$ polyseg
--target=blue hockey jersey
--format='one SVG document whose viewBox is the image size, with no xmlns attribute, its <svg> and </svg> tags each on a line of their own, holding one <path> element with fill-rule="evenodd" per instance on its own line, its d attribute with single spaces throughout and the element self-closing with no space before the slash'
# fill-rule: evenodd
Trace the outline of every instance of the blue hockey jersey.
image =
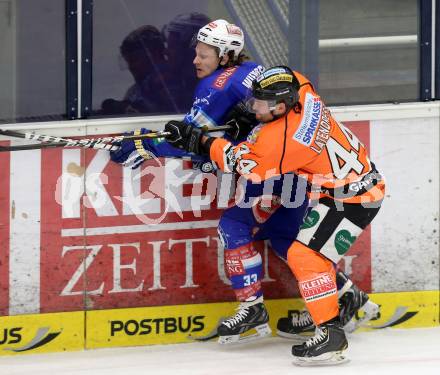
<svg viewBox="0 0 440 375">
<path fill-rule="evenodd" d="M 211 127 L 223 125 L 230 110 L 240 101 L 245 99 L 252 85 L 253 80 L 265 69 L 261 66 L 253 62 L 245 62 L 240 65 L 217 70 L 207 77 L 203 78 L 197 85 L 193 98 L 193 104 L 190 110 L 185 116 L 183 121 L 194 126 L 201 127 L 206 125 Z M 148 148 L 158 157 L 182 157 L 187 156 L 197 161 L 208 160 L 199 156 L 193 155 L 172 146 L 164 140 L 144 140 L 144 147 L 148 141 Z"/>
<path fill-rule="evenodd" d="M 239 102 L 245 98 L 252 86 L 252 82 L 264 69 L 262 66 L 252 62 L 244 62 L 243 64 L 224 69 L 217 70 L 207 77 L 201 80 L 196 88 L 194 95 L 194 100 L 192 108 L 185 116 L 184 121 L 198 127 L 206 125 L 212 127 L 224 124 L 228 112 Z"/>
</svg>

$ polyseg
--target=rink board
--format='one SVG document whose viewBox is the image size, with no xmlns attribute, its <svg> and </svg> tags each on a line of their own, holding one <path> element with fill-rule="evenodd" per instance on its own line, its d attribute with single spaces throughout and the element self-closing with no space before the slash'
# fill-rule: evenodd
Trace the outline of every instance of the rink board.
<svg viewBox="0 0 440 375">
<path fill-rule="evenodd" d="M 211 304 L 201 304 L 144 308 L 122 309 L 99 311 L 91 311 L 87 313 L 87 336 L 86 347 L 91 348 L 129 346 L 180 343 L 193 341 L 191 337 L 205 337 L 214 331 L 219 321 L 234 314 L 237 303 L 213 303 Z M 425 291 L 423 292 L 388 293 L 371 294 L 371 299 L 381 306 L 380 317 L 363 329 L 382 329 L 390 327 L 406 328 L 425 327 L 435 326 L 439 324 L 439 291 Z M 265 300 L 269 312 L 271 329 L 275 332 L 278 319 L 288 315 L 289 311 L 300 310 L 303 305 L 300 299 Z"/>
<path fill-rule="evenodd" d="M 0 317 L 0 355 L 32 354 L 50 352 L 72 351 L 85 349 L 193 342 L 193 337 L 205 337 L 214 331 L 220 321 L 234 313 L 238 303 L 215 303 L 104 310 L 95 310 L 84 312 L 71 312 Z M 363 327 L 362 330 L 376 330 L 390 327 L 404 328 L 430 327 L 439 325 L 439 291 L 425 291 L 421 292 L 385 293 L 371 294 L 370 298 L 381 306 L 380 318 L 370 322 L 369 327 Z M 300 299 L 281 299 L 265 301 L 269 312 L 271 329 L 275 332 L 278 319 L 288 315 L 290 311 L 300 310 L 303 305 Z"/>
<path fill-rule="evenodd" d="M 0 154 L 0 355 L 114 346 L 146 345 L 189 341 L 188 334 L 204 336 L 215 328 L 220 318 L 232 315 L 237 304 L 225 271 L 223 249 L 217 235 L 218 220 L 229 201 L 217 190 L 202 192 L 202 172 L 192 169 L 188 162 L 174 159 L 161 160 L 161 165 L 147 162 L 142 166 L 139 179 L 133 171 L 110 162 L 108 152 L 82 149 L 45 149 Z M 371 159 L 386 178 L 386 197 L 380 212 L 339 265 L 363 291 L 377 293 L 372 296 L 382 306 L 381 318 L 372 323 L 372 329 L 391 327 L 421 327 L 438 325 L 439 239 L 439 103 L 358 107 L 358 113 L 351 108 L 335 108 L 336 117 L 354 131 L 370 152 Z M 274 328 L 279 317 L 301 307 L 300 300 L 286 300 L 298 296 L 297 286 L 288 267 L 265 244 L 259 243 L 264 269 L 262 285 Z M 87 124 L 74 129 L 63 123 L 44 129 L 32 127 L 37 132 L 63 136 L 84 136 L 129 130 L 137 126 L 125 119 L 112 126 Z M 22 140 L 0 138 L 0 145 L 24 144 Z"/>
<path fill-rule="evenodd" d="M 69 312 L 65 313 L 59 313 L 28 315 L 12 316 L 0 317 L 0 356 L 5 355 L 30 354 L 53 352 L 82 350 L 85 346 L 85 331 L 84 322 L 85 312 Z"/>
<path fill-rule="evenodd" d="M 227 186 L 212 184 L 210 189 L 201 187 L 215 175 L 201 173 L 185 161 L 174 159 L 150 160 L 136 172 L 111 162 L 107 151 L 61 148 L 0 153 L 0 308 L 0 316 L 7 316 L 74 311 L 119 309 L 233 302 L 235 298 L 225 271 L 223 249 L 217 234 L 218 221 L 228 204 Z M 338 265 L 366 293 L 438 290 L 439 270 L 439 174 L 439 104 L 428 104 L 381 106 L 373 117 L 374 106 L 361 106 L 355 114 L 352 108 L 335 108 L 335 117 L 349 127 L 369 149 L 371 159 L 386 178 L 386 197 L 379 213 Z M 268 249 L 267 244 L 259 244 L 263 260 L 262 286 L 266 300 L 299 297 L 297 286 L 288 267 Z M 49 134 L 71 136 L 84 136 L 98 130 L 94 127 L 80 127 L 81 135 L 61 122 L 60 128 L 34 129 Z M 101 125 L 99 133 L 128 130 L 131 126 L 126 118 L 112 128 Z M 22 144 L 22 140 L 0 138 L 1 145 Z"/>
</svg>

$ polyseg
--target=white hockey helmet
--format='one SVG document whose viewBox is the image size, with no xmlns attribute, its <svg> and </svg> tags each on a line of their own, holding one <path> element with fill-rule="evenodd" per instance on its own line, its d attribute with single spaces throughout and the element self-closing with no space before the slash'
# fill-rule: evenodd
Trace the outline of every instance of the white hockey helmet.
<svg viewBox="0 0 440 375">
<path fill-rule="evenodd" d="M 226 20 L 220 19 L 210 22 L 199 30 L 197 36 L 197 41 L 199 41 L 215 47 L 219 48 L 219 56 L 220 58 L 226 55 L 230 51 L 234 51 L 236 58 L 244 47 L 244 35 L 242 30 L 238 26 L 228 23 Z"/>
</svg>

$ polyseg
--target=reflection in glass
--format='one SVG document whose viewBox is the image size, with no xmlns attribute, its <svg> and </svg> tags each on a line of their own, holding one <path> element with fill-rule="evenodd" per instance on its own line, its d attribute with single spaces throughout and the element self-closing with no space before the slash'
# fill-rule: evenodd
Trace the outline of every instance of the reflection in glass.
<svg viewBox="0 0 440 375">
<path fill-rule="evenodd" d="M 130 33 L 123 41 L 120 47 L 121 63 L 126 65 L 134 80 L 134 84 L 129 88 L 122 100 L 105 99 L 101 106 L 103 114 L 108 115 L 143 113 L 184 113 L 192 104 L 191 98 L 197 82 L 193 62 L 194 55 L 193 36 L 197 33 L 198 29 L 210 21 L 208 17 L 200 13 L 190 13 L 177 15 L 171 22 L 163 27 L 162 33 L 154 26 L 150 25 L 142 26 Z"/>
<path fill-rule="evenodd" d="M 267 66 L 286 64 L 311 78 L 329 105 L 376 103 L 417 100 L 419 91 L 417 30 L 418 16 L 417 2 L 410 0 L 371 0 L 367 2 L 358 0 L 307 1 L 285 0 L 183 0 L 179 1 L 163 0 L 159 3 L 151 0 L 94 0 L 93 55 L 93 106 L 95 115 L 163 114 L 184 113 L 191 107 L 193 94 L 197 81 L 192 63 L 194 52 L 190 42 L 194 33 L 210 19 L 227 19 L 243 28 L 246 37 L 247 50 L 252 60 Z M 376 37 L 390 37 L 390 44 L 364 44 L 369 40 L 373 42 Z M 408 44 L 393 43 L 394 37 L 408 37 Z M 356 42 L 348 46 L 342 41 L 350 39 Z M 123 45 L 130 50 L 122 53 Z"/>
<path fill-rule="evenodd" d="M 19 122 L 57 120 L 65 118 L 65 15 L 64 2 L 57 0 L 13 0 L 0 2 L 0 122 Z"/>
</svg>

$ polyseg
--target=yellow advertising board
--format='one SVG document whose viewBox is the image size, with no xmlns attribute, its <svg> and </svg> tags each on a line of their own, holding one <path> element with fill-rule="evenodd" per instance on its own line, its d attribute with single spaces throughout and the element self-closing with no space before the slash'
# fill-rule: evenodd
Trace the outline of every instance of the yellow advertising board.
<svg viewBox="0 0 440 375">
<path fill-rule="evenodd" d="M 0 355 L 9 355 L 68 351 L 97 348 L 179 343 L 189 342 L 196 340 L 215 339 L 216 328 L 220 321 L 234 314 L 237 302 L 165 306 L 58 313 L 0 317 Z M 380 315 L 361 330 L 374 330 L 392 327 L 401 328 L 410 328 L 439 326 L 439 291 L 423 291 L 417 292 L 383 293 L 369 295 L 370 298 L 381 306 Z M 301 309 L 303 305 L 300 299 L 265 300 L 269 312 L 271 329 L 275 332 L 278 319 Z"/>
<path fill-rule="evenodd" d="M 84 312 L 66 312 L 62 313 L 38 314 L 14 316 L 4 316 L 0 317 L 0 355 L 30 354 L 52 352 L 83 350 L 85 346 L 84 329 Z"/>
<path fill-rule="evenodd" d="M 87 337 L 86 348 L 92 348 L 145 345 L 190 342 L 196 338 L 200 339 L 212 337 L 220 321 L 234 313 L 237 303 L 219 303 L 184 305 L 93 311 L 88 312 L 86 317 Z M 425 291 L 423 292 L 384 293 L 370 295 L 371 299 L 381 306 L 380 316 L 361 329 L 381 329 L 389 327 L 408 328 L 435 326 L 439 324 L 439 291 Z M 302 309 L 302 303 L 300 299 L 280 299 L 265 301 L 269 312 L 271 329 L 275 332 L 278 319 L 287 315 L 293 311 Z"/>
<path fill-rule="evenodd" d="M 430 327 L 439 325 L 439 291 L 419 291 L 415 292 L 404 292 L 382 293 L 369 294 L 371 300 L 380 305 L 380 312 L 378 318 L 370 321 L 367 325 L 360 328 L 362 330 L 371 330 L 382 329 L 390 327 L 403 328 L 409 328 Z M 278 319 L 289 315 L 289 311 L 294 311 L 302 308 L 303 305 L 301 300 L 286 300 L 275 300 L 267 301 L 267 305 L 270 314 L 271 326 L 275 330 Z"/>
<path fill-rule="evenodd" d="M 220 303 L 185 305 L 168 306 L 92 311 L 88 312 L 86 320 L 87 334 L 86 348 L 145 345 L 158 344 L 179 343 L 191 341 L 190 336 L 204 335 L 217 327 L 219 319 L 233 313 L 235 303 Z"/>
</svg>

